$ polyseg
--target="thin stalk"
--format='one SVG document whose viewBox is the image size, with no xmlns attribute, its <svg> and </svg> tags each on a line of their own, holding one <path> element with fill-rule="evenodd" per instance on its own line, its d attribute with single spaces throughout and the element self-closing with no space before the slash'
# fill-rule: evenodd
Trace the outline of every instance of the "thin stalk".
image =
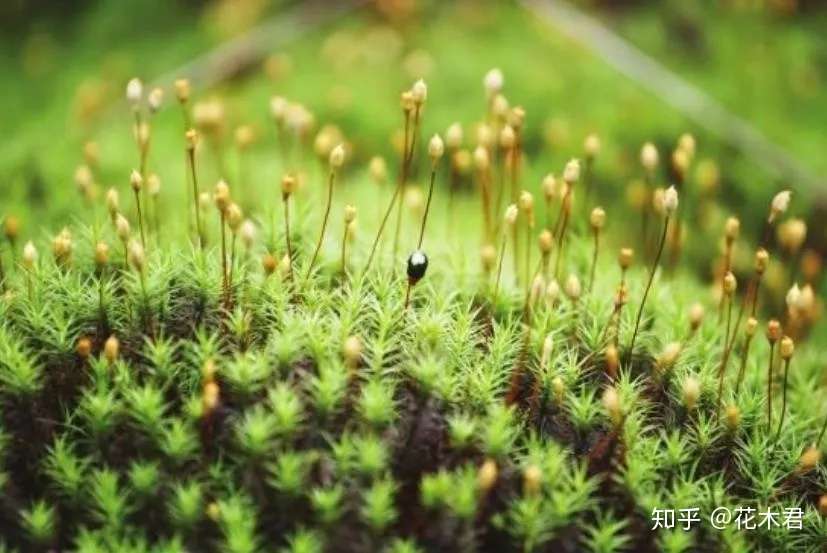
<svg viewBox="0 0 827 553">
<path fill-rule="evenodd" d="M 621 295 L 625 287 L 625 280 L 626 270 L 621 268 L 621 278 L 619 287 L 616 295 L 612 312 L 608 320 L 601 333 L 601 342 L 612 329 L 613 324 L 615 326 L 614 330 L 614 334 L 611 338 L 614 345 L 617 347 L 620 330 L 620 323 L 623 304 Z"/>
<path fill-rule="evenodd" d="M 751 316 L 754 317 L 757 310 L 758 294 L 760 287 L 761 279 L 761 275 L 755 275 L 750 284 L 750 288 L 743 299 L 741 306 L 739 310 L 739 315 L 733 332 L 737 331 L 741 322 L 745 309 L 746 305 L 749 300 L 749 296 L 752 296 Z"/>
<path fill-rule="evenodd" d="M 17 253 L 16 242 L 15 238 L 9 236 L 8 239 L 9 249 L 12 262 L 11 265 L 13 271 L 17 271 Z"/>
<path fill-rule="evenodd" d="M 587 215 L 588 206 L 590 203 L 591 191 L 592 193 L 593 180 L 592 176 L 593 170 L 594 158 L 586 156 L 583 172 L 584 197 L 582 202 L 583 208 L 580 212 Z"/>
<path fill-rule="evenodd" d="M 532 227 L 530 219 L 526 217 L 525 234 L 525 244 L 526 246 L 524 271 L 526 283 L 526 290 L 529 294 L 532 284 L 532 280 L 530 277 L 531 245 L 532 233 Z"/>
<path fill-rule="evenodd" d="M 330 212 L 332 204 L 333 190 L 335 179 L 335 170 L 331 169 L 328 181 L 328 192 L 325 211 L 318 241 L 306 273 L 305 280 L 309 279 L 311 275 L 313 267 L 316 261 L 323 243 Z"/>
<path fill-rule="evenodd" d="M 681 241 L 683 221 L 681 218 L 676 216 L 672 230 L 670 234 L 670 258 L 667 267 L 670 273 L 674 271 L 674 269 L 679 263 L 682 252 L 682 241 Z"/>
<path fill-rule="evenodd" d="M 513 268 L 515 284 L 519 286 L 520 282 L 519 244 L 518 235 L 518 225 L 514 225 L 511 229 L 512 247 L 512 254 Z"/>
<path fill-rule="evenodd" d="M 497 270 L 497 276 L 496 276 L 494 292 L 493 296 L 492 305 L 496 305 L 501 278 L 504 258 L 506 245 L 507 241 L 507 235 L 504 233 L 502 237 L 501 245 L 499 255 Z"/>
<path fill-rule="evenodd" d="M 140 109 L 136 107 L 133 111 L 135 119 L 134 124 L 133 136 L 135 140 L 139 155 L 139 162 L 142 152 L 140 140 L 140 133 L 142 121 Z"/>
<path fill-rule="evenodd" d="M 192 124 L 190 115 L 189 111 L 185 102 L 180 103 L 184 124 L 184 129 L 188 129 L 192 128 Z"/>
<path fill-rule="evenodd" d="M 726 274 L 730 271 L 731 267 L 732 243 L 728 238 L 726 244 L 724 258 L 724 265 L 721 280 L 722 290 L 724 285 L 724 279 L 726 278 Z M 725 299 L 725 294 L 722 294 L 720 302 L 719 301 L 718 311 L 719 323 L 723 317 L 723 311 Z"/>
<path fill-rule="evenodd" d="M 152 205 L 153 225 L 153 229 L 156 236 L 156 242 L 160 242 L 161 238 L 160 231 L 160 206 L 157 195 L 153 197 Z"/>
<path fill-rule="evenodd" d="M 33 290 L 31 270 L 26 270 L 27 288 L 28 297 L 31 302 L 33 299 Z"/>
<path fill-rule="evenodd" d="M 240 285 L 239 298 L 240 296 L 240 303 L 244 303 L 249 300 L 248 271 L 250 267 L 251 253 L 251 248 L 247 248 L 245 247 L 239 263 L 239 270 L 242 277 Z"/>
<path fill-rule="evenodd" d="M 755 272 L 750 282 L 748 289 L 748 293 L 744 295 L 739 311 L 739 313 L 733 332 L 734 333 L 738 332 L 746 306 L 748 299 L 750 290 L 752 291 L 753 301 L 751 314 L 754 318 L 757 309 L 758 293 L 762 277 L 762 273 Z M 763 249 L 767 249 L 773 226 L 773 221 L 769 220 L 765 223 L 759 248 Z"/>
<path fill-rule="evenodd" d="M 569 194 L 571 189 L 567 186 L 566 190 L 566 194 L 561 197 L 561 201 L 557 216 L 552 233 L 556 239 L 557 237 L 558 247 L 560 243 L 560 232 L 565 212 Z"/>
<path fill-rule="evenodd" d="M 141 302 L 143 323 L 146 328 L 147 326 L 147 332 L 150 336 L 154 335 L 154 326 L 152 323 L 152 315 L 149 303 L 149 301 L 146 289 L 146 282 L 145 275 L 143 270 L 139 270 L 139 277 L 141 288 Z"/>
<path fill-rule="evenodd" d="M 429 190 L 427 198 L 425 210 L 422 221 L 418 242 L 417 249 L 421 249 L 424 237 L 424 234 L 432 200 L 432 195 L 433 193 L 437 167 L 436 163 L 433 163 L 430 178 Z"/>
<path fill-rule="evenodd" d="M 515 137 L 515 146 L 510 149 L 508 159 L 508 167 L 510 171 L 511 191 L 511 202 L 515 205 L 518 201 L 518 173 L 519 153 Z M 517 228 L 515 225 L 513 236 L 513 256 L 515 280 L 519 285 L 519 243 L 517 233 Z M 528 276 L 526 273 L 526 278 L 528 281 Z M 526 284 L 530 287 L 530 282 Z M 525 272 L 528 273 L 528 268 Z"/>
<path fill-rule="evenodd" d="M 620 327 L 622 311 L 622 303 L 618 302 L 615 306 L 613 313 L 609 320 L 607 324 L 607 329 L 613 329 L 613 333 L 611 339 L 614 346 L 617 347 L 619 341 L 620 331 Z"/>
<path fill-rule="evenodd" d="M 647 170 L 644 180 L 644 200 L 642 208 L 641 227 L 641 243 L 643 247 L 644 256 L 648 257 L 650 253 L 649 248 L 649 222 L 652 200 L 652 189 L 653 177 L 652 172 Z"/>
<path fill-rule="evenodd" d="M 401 185 L 397 185 L 390 201 L 389 206 L 382 219 L 376 236 L 374 241 L 367 261 L 364 269 L 362 274 L 366 274 L 372 262 L 374 257 L 383 232 L 396 201 L 397 196 L 400 194 L 401 189 Z"/>
<path fill-rule="evenodd" d="M 561 206 L 561 213 L 558 218 L 559 226 L 559 235 L 555 233 L 556 236 L 559 236 L 558 241 L 557 257 L 555 263 L 555 278 L 559 280 L 560 274 L 561 263 L 563 255 L 567 229 L 571 211 L 571 204 L 570 195 L 574 185 L 570 185 L 567 190 L 567 194 L 563 198 Z"/>
<path fill-rule="evenodd" d="M 371 248 L 369 256 L 362 274 L 367 273 L 373 260 L 386 225 L 397 199 L 400 194 L 404 182 L 407 177 L 407 154 L 409 138 L 410 114 L 406 110 L 405 115 L 403 159 L 399 180 L 383 217 Z"/>
<path fill-rule="evenodd" d="M 222 283 L 224 299 L 224 305 L 226 309 L 228 303 L 229 289 L 226 250 L 226 218 L 224 213 L 222 210 L 220 213 L 221 249 L 222 273 Z"/>
<path fill-rule="evenodd" d="M 344 227 L 342 240 L 341 247 L 341 266 L 344 277 L 344 282 L 347 282 L 348 278 L 347 266 L 346 261 L 346 252 L 348 232 L 348 224 L 345 222 Z"/>
<path fill-rule="evenodd" d="M 424 234 L 431 204 L 437 166 L 435 161 L 432 166 L 429 189 L 425 210 L 422 221 L 418 242 L 417 249 L 421 249 L 424 237 Z M 408 278 L 406 290 L 405 305 L 405 310 L 407 310 L 410 300 L 411 290 L 413 285 L 412 281 Z"/>
<path fill-rule="evenodd" d="M 290 224 L 289 195 L 282 195 L 284 207 L 285 237 L 288 260 L 289 260 L 288 267 L 288 277 L 292 282 L 293 278 L 293 255 L 290 232 Z"/>
<path fill-rule="evenodd" d="M 199 191 L 195 161 L 195 152 L 194 148 L 188 148 L 187 152 L 190 167 L 193 189 L 193 205 L 195 213 L 196 229 L 198 240 L 199 248 L 203 251 L 205 244 L 204 235 L 200 216 L 199 197 Z"/>
<path fill-rule="evenodd" d="M 139 279 L 141 287 L 142 300 L 147 314 L 148 316 L 149 311 L 147 303 L 148 303 L 148 299 L 146 289 L 146 278 L 143 270 L 139 270 Z"/>
<path fill-rule="evenodd" d="M 778 428 L 775 439 L 775 442 L 778 442 L 782 429 L 784 422 L 786 410 L 787 400 L 788 377 L 790 360 L 789 358 L 784 360 L 784 374 L 782 398 L 782 408 L 781 415 Z"/>
<path fill-rule="evenodd" d="M 591 292 L 594 283 L 596 267 L 598 259 L 599 247 L 599 229 L 594 228 L 594 248 L 590 272 L 588 288 L 587 290 Z"/>
<path fill-rule="evenodd" d="M 736 383 L 735 391 L 735 395 L 737 396 L 744 377 L 746 367 L 748 360 L 752 338 L 752 336 L 747 336 L 745 340 L 743 352 L 742 351 L 741 363 Z"/>
<path fill-rule="evenodd" d="M 761 275 L 756 275 L 750 282 L 748 289 L 742 300 L 737 319 L 731 333 L 727 338 L 730 351 L 734 346 L 735 336 L 739 330 L 747 302 L 749 301 L 749 297 L 752 296 L 753 301 L 752 306 L 752 311 L 751 316 L 755 318 L 755 314 L 757 307 L 758 292 L 761 280 Z"/>
<path fill-rule="evenodd" d="M 625 302 L 623 301 L 618 301 L 616 325 L 614 340 L 614 345 L 617 346 L 618 344 L 621 329 L 622 317 L 622 312 Z M 626 288 L 626 269 L 622 269 L 621 274 L 621 280 L 620 285 L 619 294 L 625 294 Z M 622 297 L 618 299 L 622 299 Z"/>
<path fill-rule="evenodd" d="M 187 200 L 187 229 L 188 233 L 192 233 L 193 229 L 193 219 L 192 210 L 197 208 L 197 203 L 193 205 L 192 202 L 192 198 L 189 192 L 190 186 L 191 176 L 189 158 L 188 152 L 189 148 L 185 148 L 184 181 L 184 196 Z"/>
<path fill-rule="evenodd" d="M 145 239 L 145 232 L 144 228 L 143 215 L 141 205 L 141 193 L 140 188 L 134 191 L 136 203 L 139 225 L 141 241 L 141 244 L 144 249 L 146 248 Z"/>
<path fill-rule="evenodd" d="M 460 180 L 460 175 L 455 166 L 454 161 L 456 150 L 452 148 L 449 151 L 448 157 L 450 166 L 449 171 L 449 180 L 450 184 L 449 189 L 449 195 L 446 207 L 446 220 L 449 226 L 448 231 L 449 229 L 448 235 L 453 236 L 454 235 L 452 226 L 453 218 L 449 216 L 453 213 L 456 193 L 459 186 Z"/>
<path fill-rule="evenodd" d="M 637 314 L 636 321 L 628 353 L 628 359 L 630 360 L 633 354 L 636 339 L 645 306 L 653 281 L 664 247 L 670 220 L 670 215 L 666 214 L 657 252 L 651 268 L 648 280 L 640 306 Z"/>
<path fill-rule="evenodd" d="M 128 242 L 127 240 L 123 240 L 123 246 L 124 264 L 123 268 L 124 274 L 129 270 L 128 246 Z"/>
<path fill-rule="evenodd" d="M 768 431 L 771 431 L 772 423 L 772 394 L 773 372 L 773 366 L 775 346 L 775 342 L 770 342 L 770 350 L 767 377 L 768 375 L 767 392 L 767 425 Z"/>
<path fill-rule="evenodd" d="M 407 311 L 407 310 L 409 306 L 412 286 L 410 279 L 408 279 L 406 289 L 405 299 L 403 311 Z"/>
<path fill-rule="evenodd" d="M 289 170 L 290 160 L 290 147 L 288 138 L 285 129 L 285 125 L 283 121 L 278 121 L 276 125 L 276 133 L 280 159 L 285 170 Z"/>
<path fill-rule="evenodd" d="M 532 329 L 532 309 L 530 293 L 527 293 L 524 300 L 523 309 L 523 324 L 525 329 L 523 342 L 520 353 L 517 360 L 517 364 L 512 370 L 512 376 L 510 382 L 509 390 L 506 396 L 506 404 L 511 405 L 517 401 L 526 358 L 529 349 Z M 542 269 L 542 262 L 541 260 L 531 279 L 533 280 L 539 274 Z"/>
<path fill-rule="evenodd" d="M 511 191 L 512 203 L 516 203 L 519 195 L 520 165 L 522 154 L 522 144 L 520 131 L 515 129 L 515 144 L 511 151 L 510 158 Z"/>
<path fill-rule="evenodd" d="M 619 329 L 613 329 L 614 326 L 619 326 L 619 318 L 621 303 L 615 300 L 612 312 L 605 325 L 601 333 L 600 341 L 602 342 L 607 335 L 613 330 L 615 330 L 611 337 L 612 344 L 616 345 L 619 332 Z"/>
<path fill-rule="evenodd" d="M 147 167 L 149 148 L 150 140 L 148 139 L 146 140 L 148 141 L 141 146 L 140 155 L 140 159 L 139 172 L 143 181 L 146 182 Z M 142 190 L 142 196 L 143 194 L 143 188 Z"/>
<path fill-rule="evenodd" d="M 234 276 L 234 272 L 236 261 L 237 237 L 235 233 L 233 233 L 231 240 L 230 254 L 229 269 L 229 284 L 228 291 L 232 291 L 233 287 Z"/>
<path fill-rule="evenodd" d="M 400 182 L 400 193 L 397 197 L 396 208 L 397 206 L 397 216 L 392 255 L 392 259 L 396 260 L 399 245 L 401 229 L 402 214 L 403 210 L 402 208 L 404 196 L 404 190 L 406 186 L 415 148 L 419 125 L 419 107 L 416 107 L 414 112 L 413 127 L 411 134 L 409 150 L 406 158 L 403 164 L 403 171 L 402 178 Z"/>
<path fill-rule="evenodd" d="M 761 281 L 761 277 L 759 276 L 755 279 L 755 284 L 753 292 L 753 298 L 751 310 L 751 317 L 755 317 L 757 309 L 758 298 L 760 287 Z"/>
<path fill-rule="evenodd" d="M 490 176 L 491 180 L 488 187 L 493 188 L 495 178 L 497 185 L 497 193 L 495 209 L 494 213 L 501 213 L 505 187 L 506 155 L 500 155 L 498 147 L 491 148 L 493 159 L 492 166 L 494 169 Z M 493 225 L 492 233 L 495 238 L 498 235 L 500 230 L 499 221 Z"/>
<path fill-rule="evenodd" d="M 246 157 L 244 148 L 240 148 L 238 158 L 238 185 L 239 183 L 241 205 L 245 211 L 250 211 L 249 192 L 247 189 L 247 182 Z"/>
<path fill-rule="evenodd" d="M 725 336 L 724 351 L 719 369 L 719 376 L 718 395 L 717 406 L 718 404 L 720 407 L 723 388 L 724 377 L 727 369 L 729 355 L 731 351 L 730 345 L 726 342 L 729 338 L 732 319 L 733 296 L 726 293 L 725 298 L 728 304 L 726 322 L 726 329 Z M 734 343 L 734 334 L 732 340 Z"/>
<path fill-rule="evenodd" d="M 104 294 L 105 265 L 102 265 L 99 272 L 98 281 L 98 291 L 99 311 L 102 322 L 105 317 Z M 30 289 L 31 291 L 31 284 Z"/>
<path fill-rule="evenodd" d="M 491 175 L 489 170 L 485 169 L 479 172 L 481 191 L 481 204 L 484 227 L 484 234 L 487 241 L 492 237 L 490 185 L 491 181 Z M 449 220 L 453 220 L 453 217 L 449 217 Z"/>
<path fill-rule="evenodd" d="M 147 120 L 147 137 L 145 142 L 141 138 L 141 129 L 142 123 L 139 110 L 135 111 L 136 118 L 135 135 L 136 143 L 139 153 L 139 172 L 142 182 L 146 183 L 148 157 L 150 145 L 151 137 L 149 122 L 149 117 Z M 135 193 L 145 199 L 146 195 L 145 188 L 143 187 Z M 145 249 L 145 241 L 142 229 L 142 245 Z M 139 219 L 140 224 L 140 205 L 138 205 Z"/>
</svg>

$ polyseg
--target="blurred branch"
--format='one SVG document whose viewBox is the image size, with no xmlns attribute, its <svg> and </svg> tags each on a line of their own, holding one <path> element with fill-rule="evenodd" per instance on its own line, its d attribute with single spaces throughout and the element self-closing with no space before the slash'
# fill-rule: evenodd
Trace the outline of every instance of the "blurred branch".
<svg viewBox="0 0 827 553">
<path fill-rule="evenodd" d="M 804 166 L 786 150 L 769 139 L 746 120 L 732 113 L 711 96 L 694 86 L 588 15 L 563 0 L 519 0 L 523 6 L 556 28 L 560 33 L 582 44 L 619 72 L 637 83 L 702 127 L 747 156 L 769 173 L 781 179 L 788 179 L 810 191 L 824 188 L 827 184 Z"/>
<path fill-rule="evenodd" d="M 195 89 L 209 88 L 238 74 L 260 62 L 275 49 L 297 39 L 310 30 L 340 17 L 365 4 L 368 0 L 338 0 L 334 2 L 317 0 L 299 3 L 285 13 L 277 15 L 252 29 L 179 67 L 168 72 L 150 83 L 150 87 L 160 86 L 169 89 L 177 78 L 188 78 Z"/>
</svg>

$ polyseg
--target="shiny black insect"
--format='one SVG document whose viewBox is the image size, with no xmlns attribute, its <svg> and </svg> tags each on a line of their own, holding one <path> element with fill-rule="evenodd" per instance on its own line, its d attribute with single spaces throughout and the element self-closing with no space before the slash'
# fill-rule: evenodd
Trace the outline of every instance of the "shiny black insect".
<svg viewBox="0 0 827 553">
<path fill-rule="evenodd" d="M 415 250 L 409 257 L 407 263 L 407 275 L 411 284 L 416 284 L 426 273 L 428 265 L 428 256 L 421 250 Z"/>
</svg>

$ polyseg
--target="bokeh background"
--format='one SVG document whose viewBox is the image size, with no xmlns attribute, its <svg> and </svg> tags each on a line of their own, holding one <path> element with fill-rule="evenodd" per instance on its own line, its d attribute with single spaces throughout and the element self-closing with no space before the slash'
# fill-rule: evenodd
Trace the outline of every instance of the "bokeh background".
<svg viewBox="0 0 827 553">
<path fill-rule="evenodd" d="M 827 7 L 821 2 L 800 0 L 638 1 L 466 1 L 386 0 L 326 2 L 292 2 L 272 0 L 80 0 L 68 2 L 10 0 L 0 4 L 0 74 L 4 109 L 0 110 L 0 215 L 18 215 L 29 235 L 45 236 L 78 219 L 106 219 L 99 197 L 109 186 L 128 193 L 128 175 L 138 161 L 130 134 L 131 115 L 123 97 L 124 85 L 132 76 L 166 87 L 166 107 L 156 116 L 150 164 L 164 182 L 161 216 L 173 217 L 185 194 L 181 118 L 170 86 L 174 77 L 191 77 L 196 102 L 222 110 L 217 133 L 221 162 L 205 166 L 207 183 L 246 167 L 257 202 L 276 201 L 282 164 L 267 103 L 274 93 L 302 103 L 313 113 L 314 131 L 336 124 L 352 148 L 349 183 L 360 183 L 370 157 L 378 153 L 394 160 L 393 138 L 399 129 L 398 93 L 420 76 L 429 82 L 429 100 L 423 133 L 442 132 L 453 121 L 464 122 L 468 136 L 486 108 L 481 79 L 492 66 L 503 69 L 509 101 L 526 107 L 526 187 L 538 190 L 541 177 L 582 153 L 583 137 L 596 132 L 604 145 L 596 169 L 596 199 L 610 207 L 610 216 L 622 220 L 634 217 L 641 143 L 653 140 L 666 160 L 682 132 L 692 132 L 699 148 L 686 185 L 695 207 L 684 247 L 700 278 L 712 279 L 711 251 L 718 243 L 724 219 L 733 212 L 740 214 L 745 235 L 756 241 L 772 194 L 785 187 L 795 191 L 793 214 L 808 221 L 808 236 L 802 251 L 781 260 L 777 285 L 781 291 L 796 278 L 804 251 L 819 260 L 827 250 L 827 189 L 824 184 L 827 173 Z M 594 40 L 559 19 L 560 5 L 645 56 L 656 72 L 666 71 L 713 102 L 732 119 L 691 115 L 675 106 L 676 93 L 653 92 L 646 79 L 625 76 Z M 93 158 L 96 167 L 94 189 L 78 190 L 76 169 Z M 242 155 L 234 143 L 235 129 L 246 124 L 253 130 L 254 142 Z M 744 133 L 771 147 L 773 156 L 743 144 Z M 736 265 L 749 272 L 751 248 L 743 247 Z M 632 232 L 629 224 L 615 229 L 619 241 Z M 815 282 L 824 293 L 823 277 Z"/>
</svg>

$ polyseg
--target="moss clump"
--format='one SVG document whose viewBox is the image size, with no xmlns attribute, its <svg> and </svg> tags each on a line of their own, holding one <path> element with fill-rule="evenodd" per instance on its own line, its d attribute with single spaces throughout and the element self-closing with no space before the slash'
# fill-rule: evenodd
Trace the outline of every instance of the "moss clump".
<svg viewBox="0 0 827 553">
<path fill-rule="evenodd" d="M 803 343 L 794 352 L 787 341 L 781 366 L 770 355 L 772 341 L 744 337 L 739 317 L 725 326 L 697 305 L 707 292 L 675 263 L 668 279 L 658 263 L 661 249 L 679 259 L 668 221 L 680 222 L 676 189 L 666 190 L 650 215 L 663 224 L 634 244 L 645 263 L 632 264 L 632 250 L 622 249 L 619 268 L 596 249 L 611 247 L 611 217 L 588 218 L 574 200 L 576 187 L 589 189 L 594 139 L 583 176 L 570 163 L 558 194 L 549 182 L 545 217 L 535 217 L 532 195 L 521 191 L 520 112 L 492 113 L 492 132 L 510 127 L 505 144 L 477 173 L 489 197 L 473 199 L 475 223 L 485 221 L 483 269 L 453 249 L 449 221 L 426 228 L 427 213 L 448 198 L 439 189 L 410 230 L 355 241 L 355 209 L 345 210 L 345 225 L 325 225 L 334 178 L 322 197 L 290 180 L 282 201 L 296 207 L 290 226 L 278 218 L 277 198 L 262 199 L 261 218 L 244 219 L 230 186 L 222 182 L 213 199 L 197 189 L 198 156 L 187 156 L 200 221 L 189 246 L 148 210 L 143 241 L 130 231 L 116 199 L 109 198 L 110 222 L 62 230 L 51 243 L 52 255 L 39 259 L 35 243 L 5 272 L 0 331 L 0 535 L 7 550 L 156 551 L 558 551 L 818 550 L 827 544 L 827 529 L 816 509 L 826 484 L 818 448 L 819 415 L 811 407 L 820 369 L 818 345 L 805 343 L 811 307 L 800 295 L 792 298 L 786 326 Z M 743 531 L 714 529 L 708 517 L 719 507 L 776 511 L 778 524 Z M 402 103 L 408 126 L 401 171 L 414 173 L 424 87 L 418 83 Z M 423 247 L 430 256 L 427 275 L 405 275 L 390 245 Z M 693 528 L 652 529 L 655 509 L 699 509 Z M 770 361 L 769 395 L 783 391 L 773 372 L 783 370 L 784 421 L 766 418 L 766 360 Z M 495 212 L 498 195 L 520 200 L 503 223 Z M 749 295 L 728 297 L 755 311 L 759 277 Z M 387 213 L 400 209 L 406 182 L 396 186 Z M 743 360 L 743 378 L 726 369 L 729 355 Z M 799 508 L 801 529 L 785 528 L 784 523 Z M 432 180 L 444 176 L 432 149 Z M 647 240 L 662 236 L 657 253 L 647 251 Z M 338 249 L 353 241 L 349 256 Z"/>
</svg>

